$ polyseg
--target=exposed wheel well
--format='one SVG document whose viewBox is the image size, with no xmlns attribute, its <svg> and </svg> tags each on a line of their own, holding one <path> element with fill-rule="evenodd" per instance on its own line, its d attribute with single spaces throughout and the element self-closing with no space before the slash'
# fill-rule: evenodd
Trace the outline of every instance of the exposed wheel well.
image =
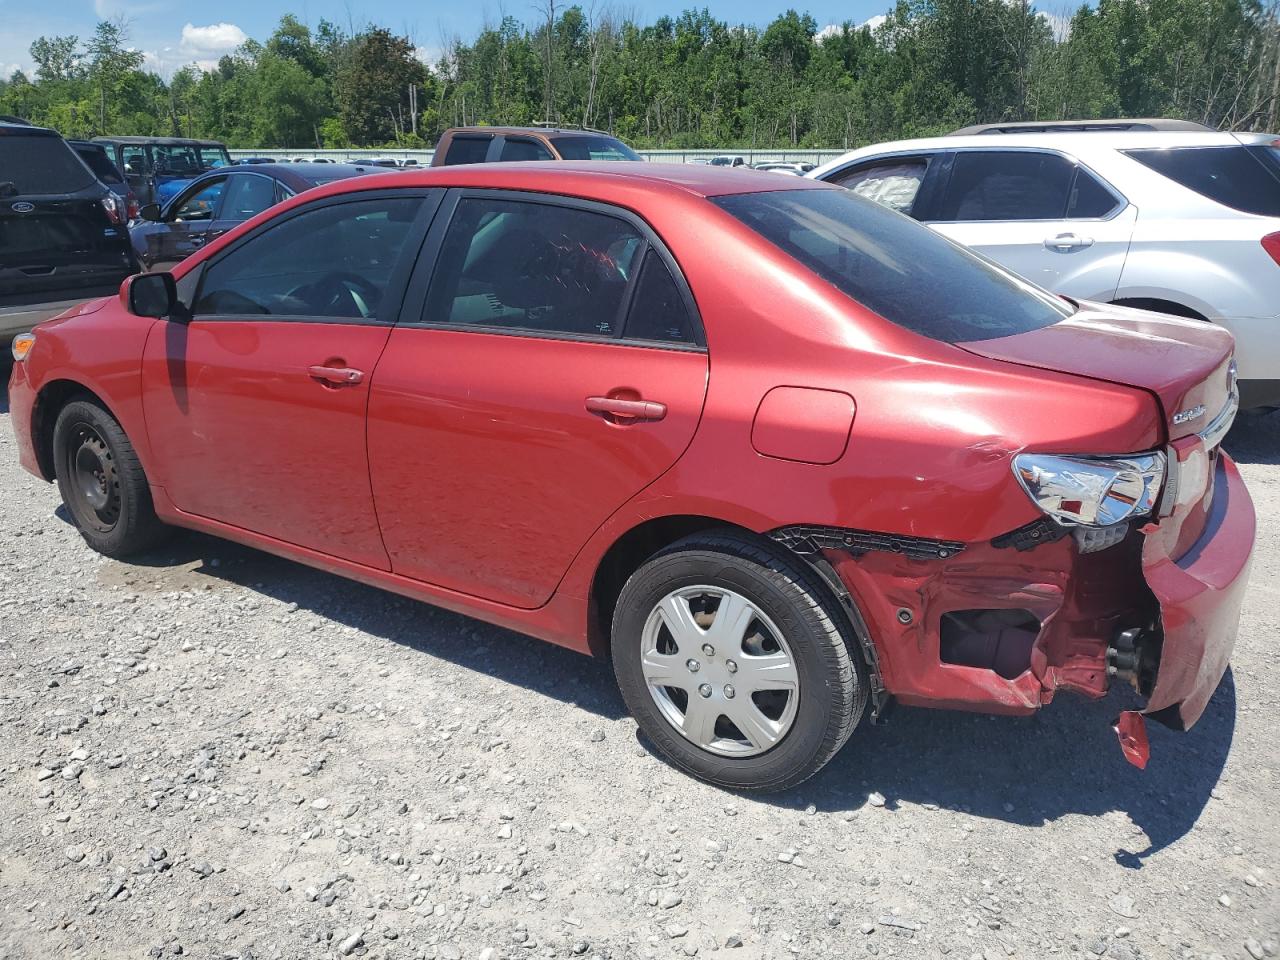
<svg viewBox="0 0 1280 960">
<path fill-rule="evenodd" d="M 1114 304 L 1131 308 L 1163 313 L 1207 322 L 1207 317 L 1192 308 L 1176 302 L 1157 298 L 1123 298 L 1113 301 Z"/>
<path fill-rule="evenodd" d="M 54 428 L 60 411 L 73 399 L 84 399 L 93 401 L 109 411 L 109 407 L 93 392 L 78 382 L 67 380 L 57 380 L 46 384 L 38 394 L 33 414 L 32 437 L 41 473 L 48 482 L 56 479 L 53 445 Z"/>
<path fill-rule="evenodd" d="M 692 534 L 713 529 L 738 532 L 755 537 L 751 531 L 715 518 L 691 515 L 678 515 L 658 518 L 644 522 L 628 531 L 611 546 L 602 559 L 593 578 L 589 608 L 588 643 L 593 656 L 609 657 L 611 625 L 617 599 L 627 579 L 651 556 L 671 544 Z"/>
</svg>

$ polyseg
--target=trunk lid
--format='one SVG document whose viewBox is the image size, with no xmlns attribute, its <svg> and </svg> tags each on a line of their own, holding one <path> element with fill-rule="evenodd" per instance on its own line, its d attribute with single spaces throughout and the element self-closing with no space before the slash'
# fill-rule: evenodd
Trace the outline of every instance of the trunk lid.
<svg viewBox="0 0 1280 960">
<path fill-rule="evenodd" d="M 1155 394 L 1161 405 L 1170 440 L 1202 432 L 1227 405 L 1234 386 L 1232 355 L 1234 341 L 1230 333 L 1213 324 L 1127 308 L 1081 302 L 1076 313 L 1051 326 L 995 339 L 958 343 L 959 347 L 983 357 L 1140 388 Z"/>
</svg>

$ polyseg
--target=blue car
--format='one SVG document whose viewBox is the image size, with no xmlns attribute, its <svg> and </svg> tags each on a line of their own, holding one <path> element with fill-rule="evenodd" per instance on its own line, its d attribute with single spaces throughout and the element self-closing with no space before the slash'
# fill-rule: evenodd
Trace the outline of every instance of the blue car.
<svg viewBox="0 0 1280 960">
<path fill-rule="evenodd" d="M 232 161 L 225 145 L 215 141 L 160 137 L 96 137 L 93 142 L 101 144 L 112 154 L 111 158 L 122 171 L 141 204 L 166 203 L 194 179 L 213 169 L 231 165 Z"/>
</svg>

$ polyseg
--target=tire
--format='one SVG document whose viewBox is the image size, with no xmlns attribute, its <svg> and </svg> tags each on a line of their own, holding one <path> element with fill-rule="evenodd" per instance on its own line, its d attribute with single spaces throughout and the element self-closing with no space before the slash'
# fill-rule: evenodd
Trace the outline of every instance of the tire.
<svg viewBox="0 0 1280 960">
<path fill-rule="evenodd" d="M 95 401 L 80 398 L 65 405 L 59 413 L 54 427 L 53 448 L 57 483 L 63 502 L 84 539 L 95 551 L 116 559 L 141 553 L 157 545 L 172 531 L 156 517 L 147 481 L 132 444 L 116 420 Z"/>
<path fill-rule="evenodd" d="M 868 674 L 838 602 L 818 576 L 780 548 L 731 533 L 693 535 L 654 555 L 631 576 L 622 589 L 613 617 L 611 653 L 616 677 L 626 703 L 641 730 L 673 764 L 696 777 L 725 788 L 770 791 L 792 788 L 818 772 L 844 745 L 862 715 L 869 696 Z"/>
</svg>

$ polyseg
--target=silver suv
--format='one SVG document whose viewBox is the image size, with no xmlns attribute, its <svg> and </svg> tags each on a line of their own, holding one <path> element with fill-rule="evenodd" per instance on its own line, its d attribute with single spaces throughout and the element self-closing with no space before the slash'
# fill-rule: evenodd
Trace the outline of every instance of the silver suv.
<svg viewBox="0 0 1280 960">
<path fill-rule="evenodd" d="M 1024 132 L 1024 128 L 978 128 L 943 137 L 884 143 L 852 151 L 808 174 L 841 185 L 909 215 L 1050 290 L 1074 298 L 1119 304 L 1216 322 L 1235 333 L 1243 407 L 1280 407 L 1280 141 L 1274 135 L 1221 133 L 1167 122 L 1156 129 L 1112 130 L 1095 126 L 1049 125 L 1048 132 Z"/>
</svg>

